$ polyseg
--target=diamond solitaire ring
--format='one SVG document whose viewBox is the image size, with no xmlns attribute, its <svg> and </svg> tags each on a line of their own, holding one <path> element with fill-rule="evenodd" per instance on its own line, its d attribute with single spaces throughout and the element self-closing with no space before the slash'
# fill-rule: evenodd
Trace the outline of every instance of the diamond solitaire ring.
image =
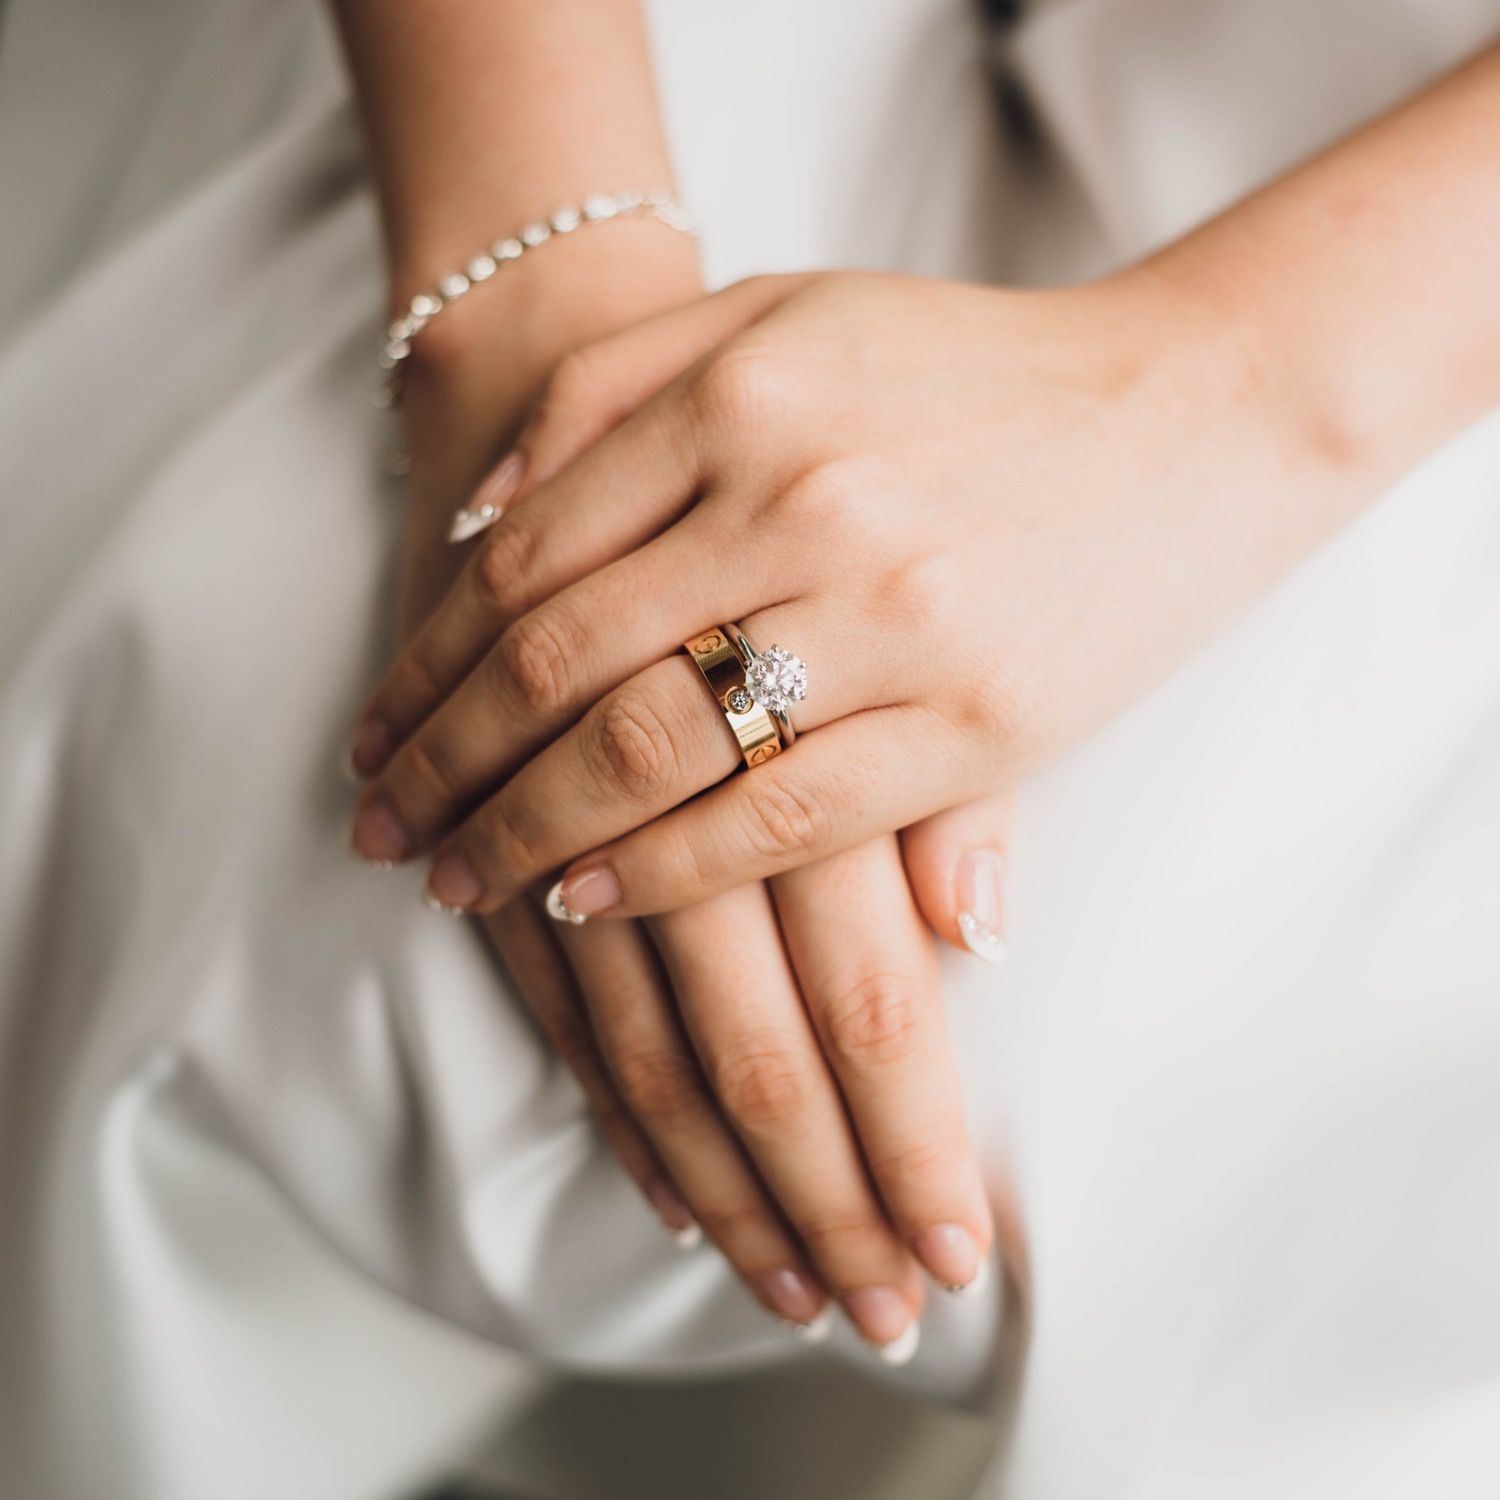
<svg viewBox="0 0 1500 1500">
<path fill-rule="evenodd" d="M 706 631 L 684 644 L 684 649 L 698 667 L 737 740 L 746 767 L 762 764 L 792 744 L 796 734 L 789 715 L 792 705 L 804 699 L 807 688 L 807 669 L 800 659 L 777 645 L 760 654 L 736 625 L 725 624 Z"/>
</svg>

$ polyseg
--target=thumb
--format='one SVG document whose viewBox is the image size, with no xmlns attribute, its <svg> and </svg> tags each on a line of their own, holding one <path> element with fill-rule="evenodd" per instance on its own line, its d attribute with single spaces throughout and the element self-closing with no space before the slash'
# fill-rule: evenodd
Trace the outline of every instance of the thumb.
<svg viewBox="0 0 1500 1500">
<path fill-rule="evenodd" d="M 1014 809 L 1012 792 L 941 812 L 901 832 L 900 841 L 908 881 L 922 915 L 938 937 L 996 966 L 1003 960 L 1003 889 L 1004 861 Z"/>
</svg>

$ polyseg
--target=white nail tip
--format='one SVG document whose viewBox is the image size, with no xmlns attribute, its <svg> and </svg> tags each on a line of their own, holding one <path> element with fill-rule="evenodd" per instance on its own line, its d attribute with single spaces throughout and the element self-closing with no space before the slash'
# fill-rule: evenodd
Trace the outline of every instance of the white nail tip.
<svg viewBox="0 0 1500 1500">
<path fill-rule="evenodd" d="M 545 899 L 545 908 L 548 914 L 553 920 L 574 925 L 583 925 L 587 920 L 587 914 L 573 912 L 567 905 L 562 896 L 562 881 L 558 880 L 549 890 Z"/>
<path fill-rule="evenodd" d="M 807 1343 L 815 1345 L 823 1343 L 829 1335 L 832 1323 L 832 1306 L 825 1306 L 823 1310 L 807 1323 L 786 1322 L 786 1327 L 800 1339 Z"/>
<path fill-rule="evenodd" d="M 920 1337 L 920 1325 L 914 1320 L 895 1340 L 878 1347 L 879 1358 L 890 1367 L 902 1367 L 909 1363 L 916 1354 Z"/>
<path fill-rule="evenodd" d="M 470 539 L 491 527 L 500 519 L 503 513 L 496 505 L 484 504 L 472 510 L 461 508 L 454 514 L 447 537 L 450 544 L 457 544 Z"/>
<path fill-rule="evenodd" d="M 458 917 L 466 914 L 464 908 L 447 904 L 443 902 L 434 895 L 429 893 L 424 896 L 425 903 L 430 910 L 447 915 Z"/>
<path fill-rule="evenodd" d="M 703 1240 L 703 1232 L 701 1226 L 695 1222 L 679 1230 L 669 1231 L 674 1243 L 680 1251 L 689 1252 L 698 1248 Z"/>
<path fill-rule="evenodd" d="M 1005 945 L 999 934 L 970 911 L 959 912 L 958 925 L 966 948 L 973 954 L 991 965 L 999 966 L 1005 957 Z"/>
<path fill-rule="evenodd" d="M 977 1295 L 985 1289 L 989 1282 L 991 1274 L 991 1268 L 989 1260 L 984 1260 L 970 1281 L 961 1285 L 945 1285 L 943 1289 L 953 1296 L 962 1297 Z"/>
</svg>

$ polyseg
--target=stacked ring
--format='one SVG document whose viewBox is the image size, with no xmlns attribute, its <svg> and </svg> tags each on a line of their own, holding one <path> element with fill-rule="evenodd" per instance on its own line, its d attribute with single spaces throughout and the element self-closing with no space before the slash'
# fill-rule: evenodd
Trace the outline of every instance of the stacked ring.
<svg viewBox="0 0 1500 1500">
<path fill-rule="evenodd" d="M 806 691 L 806 669 L 801 660 L 776 645 L 760 654 L 737 625 L 723 624 L 684 643 L 684 649 L 697 666 L 733 732 L 747 768 L 764 763 L 792 744 L 796 736 L 789 712 L 791 704 L 801 700 Z"/>
</svg>

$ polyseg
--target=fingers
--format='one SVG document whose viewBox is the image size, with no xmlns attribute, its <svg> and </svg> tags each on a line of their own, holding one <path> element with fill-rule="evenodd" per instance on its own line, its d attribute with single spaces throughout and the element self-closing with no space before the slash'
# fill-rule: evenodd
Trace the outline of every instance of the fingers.
<svg viewBox="0 0 1500 1500">
<path fill-rule="evenodd" d="M 701 1225 L 768 1311 L 810 1337 L 821 1337 L 828 1294 L 782 1219 L 720 1111 L 677 1016 L 655 951 L 640 924 L 619 922 L 585 930 L 563 929 L 563 942 L 589 1009 L 590 1019 L 613 1084 L 670 1173 L 695 1225 Z M 733 975 L 721 975 L 720 1003 L 733 1002 Z M 767 921 L 768 934 L 780 952 L 774 924 Z M 722 935 L 721 926 L 708 928 L 714 942 Z M 747 972 L 739 981 L 747 987 L 757 981 Z M 678 1240 L 690 1248 L 692 1233 Z"/>
<path fill-rule="evenodd" d="M 625 1171 L 674 1235 L 692 1230 L 693 1220 L 654 1151 L 624 1106 L 600 1055 L 580 995 L 557 944 L 557 928 L 537 909 L 524 899 L 485 919 L 486 932 L 539 1027 L 558 1056 L 574 1074 L 609 1146 Z M 627 924 L 600 924 L 600 931 L 624 928 Z"/>
<path fill-rule="evenodd" d="M 772 277 L 754 279 L 623 332 L 564 360 L 518 447 L 496 467 L 470 505 L 475 513 L 488 506 L 502 516 L 484 536 L 453 589 L 396 659 L 359 716 L 349 756 L 360 776 L 376 775 L 395 749 L 472 670 L 504 628 L 537 602 L 643 545 L 688 506 L 703 474 L 688 422 L 692 385 L 680 373 L 690 362 L 768 311 L 808 278 Z"/>
<path fill-rule="evenodd" d="M 552 599 L 511 627 L 484 661 L 398 751 L 360 797 L 352 835 L 354 848 L 368 859 L 401 861 L 428 844 L 534 751 L 568 727 L 587 706 L 636 671 L 679 652 L 682 639 L 701 630 L 706 614 L 738 596 L 748 602 L 758 591 L 749 579 L 734 580 L 701 545 L 709 512 L 700 511 L 665 536 Z M 639 608 L 642 598 L 652 599 L 656 608 Z"/>
<path fill-rule="evenodd" d="M 756 276 L 681 308 L 618 331 L 572 353 L 559 363 L 514 447 L 525 479 L 513 486 L 515 503 L 549 480 L 714 347 L 757 320 L 810 280 L 811 276 Z M 475 496 L 476 507 L 498 489 L 503 495 L 511 486 L 504 458 Z"/>
<path fill-rule="evenodd" d="M 961 948 L 996 966 L 1004 957 L 1003 888 L 1004 860 L 1014 808 L 1014 795 L 1007 793 L 943 811 L 902 831 L 899 842 L 910 887 L 919 909 L 933 931 L 950 944 Z"/>
<path fill-rule="evenodd" d="M 362 775 L 378 774 L 397 746 L 468 676 L 504 631 L 535 602 L 642 546 L 689 506 L 698 485 L 699 471 L 692 445 L 681 439 L 679 409 L 662 397 L 635 414 L 550 485 L 486 535 L 449 592 L 398 655 L 359 717 L 351 752 L 355 768 Z"/>
<path fill-rule="evenodd" d="M 942 807 L 974 797 L 983 782 L 982 756 L 969 764 L 923 710 L 892 706 L 856 714 L 799 737 L 794 747 L 612 843 L 577 860 L 560 881 L 560 899 L 576 917 L 639 915 L 677 909 L 752 879 L 768 879 L 926 817 Z"/>
<path fill-rule="evenodd" d="M 836 1074 L 869 1169 L 891 1220 L 927 1271 L 949 1290 L 969 1288 L 980 1278 L 993 1235 L 982 1179 L 967 1136 L 959 1080 L 947 1034 L 933 948 L 909 892 L 894 836 L 887 836 L 777 878 L 772 884 L 781 929 L 823 1051 Z"/>
<path fill-rule="evenodd" d="M 766 888 L 756 883 L 651 924 L 684 1020 L 711 1091 L 800 1242 L 858 1330 L 892 1363 L 904 1363 L 914 1351 L 923 1291 L 916 1267 L 881 1206 L 792 975 Z M 658 1138 L 658 1146 L 684 1184 L 685 1171 Z"/>
<path fill-rule="evenodd" d="M 523 767 L 439 846 L 428 887 L 441 903 L 482 911 L 509 899 L 514 891 L 608 840 L 622 837 L 727 778 L 741 763 L 741 750 L 725 716 L 694 664 L 680 650 L 607 695 L 575 726 Z M 826 686 L 799 716 L 807 729 L 863 706 L 867 689 L 857 673 L 830 671 Z M 763 638 L 768 621 L 790 626 L 794 639 L 811 640 L 819 661 L 837 660 L 834 640 L 817 634 L 806 607 L 791 606 L 748 619 L 745 627 Z M 409 807 L 412 801 L 403 781 L 382 778 L 393 806 Z M 475 728 L 453 733 L 482 741 L 495 731 Z M 390 858 L 392 845 L 378 845 L 374 852 Z M 726 878 L 722 890 L 742 882 Z M 467 753 L 455 742 L 452 755 Z"/>
</svg>

